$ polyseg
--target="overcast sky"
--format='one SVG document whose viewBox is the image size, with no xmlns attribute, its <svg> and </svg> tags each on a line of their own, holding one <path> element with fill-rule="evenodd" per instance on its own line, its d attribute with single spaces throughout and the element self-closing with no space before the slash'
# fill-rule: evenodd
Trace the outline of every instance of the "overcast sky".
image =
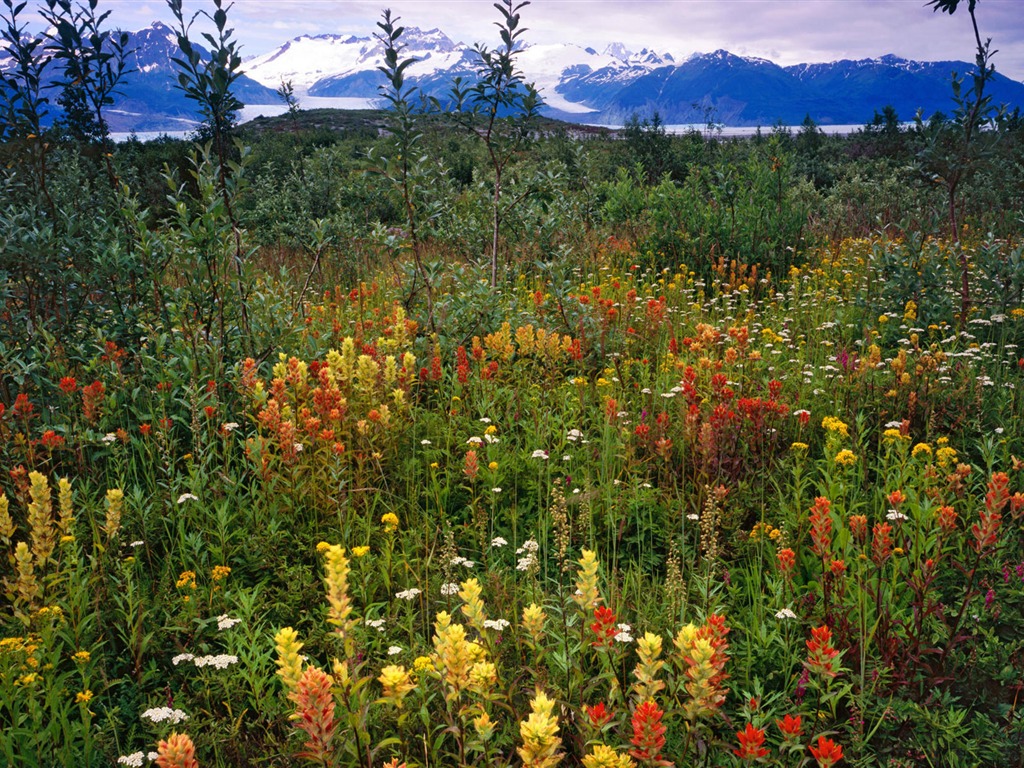
<svg viewBox="0 0 1024 768">
<path fill-rule="evenodd" d="M 880 56 L 889 52 L 912 59 L 974 61 L 974 39 L 965 1 L 954 16 L 933 11 L 924 0 L 534 0 L 522 13 L 528 43 L 570 42 L 602 50 L 610 42 L 621 42 L 635 50 L 646 47 L 678 56 L 724 48 L 736 54 L 768 58 L 782 65 Z M 499 42 L 493 22 L 499 17 L 490 0 L 236 0 L 228 15 L 247 56 L 263 53 L 301 34 L 372 34 L 383 7 L 390 7 L 406 25 L 441 29 L 456 41 L 496 46 Z M 979 0 L 976 12 L 982 37 L 992 37 L 997 71 L 1024 82 L 1024 0 Z M 165 3 L 158 0 L 100 0 L 100 8 L 111 10 L 110 24 L 134 31 L 157 19 L 171 20 Z M 214 7 L 210 0 L 183 0 L 186 13 Z"/>
</svg>

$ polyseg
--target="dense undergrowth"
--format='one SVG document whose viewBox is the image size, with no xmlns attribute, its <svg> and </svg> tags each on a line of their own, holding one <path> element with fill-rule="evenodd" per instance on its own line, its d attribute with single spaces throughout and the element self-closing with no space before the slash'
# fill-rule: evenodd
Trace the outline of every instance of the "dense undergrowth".
<svg viewBox="0 0 1024 768">
<path fill-rule="evenodd" d="M 1020 124 L 994 121 L 963 156 L 944 155 L 967 173 L 952 193 L 936 159 L 956 141 L 956 123 L 876 124 L 849 138 L 777 130 L 740 142 L 697 133 L 674 138 L 639 120 L 616 136 L 573 137 L 564 126 L 541 124 L 508 159 L 499 200 L 484 145 L 445 116 L 410 119 L 416 162 L 396 167 L 394 134 L 379 135 L 380 114 L 338 132 L 305 125 L 324 116 L 295 113 L 223 150 L 185 142 L 80 143 L 55 130 L 4 142 L 0 228 L 0 540 L 4 548 L 0 662 L 0 754 L 7 765 L 143 765 L 162 738 L 160 765 L 219 765 L 588 765 L 1021 766 L 1024 582 L 1021 404 L 1024 330 Z"/>
</svg>

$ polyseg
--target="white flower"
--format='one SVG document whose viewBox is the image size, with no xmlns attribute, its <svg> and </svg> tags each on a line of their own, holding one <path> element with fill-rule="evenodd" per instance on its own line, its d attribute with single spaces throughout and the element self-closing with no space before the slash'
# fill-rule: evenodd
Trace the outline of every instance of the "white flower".
<svg viewBox="0 0 1024 768">
<path fill-rule="evenodd" d="M 387 620 L 383 619 L 366 620 L 365 624 L 371 628 L 375 629 L 379 632 L 383 632 L 385 630 L 383 628 Z"/>
<path fill-rule="evenodd" d="M 810 416 L 810 411 L 805 409 L 801 409 L 793 411 L 792 415 L 796 417 L 805 416 Z"/>
<path fill-rule="evenodd" d="M 195 658 L 194 663 L 196 667 L 212 666 L 218 669 L 224 669 L 229 666 L 238 662 L 238 657 L 234 655 L 222 654 L 218 655 L 211 655 Z"/>
<path fill-rule="evenodd" d="M 229 617 L 227 614 L 218 615 L 218 630 L 223 631 L 231 628 L 242 621 L 241 619 Z"/>
<path fill-rule="evenodd" d="M 460 589 L 460 585 L 457 583 L 447 583 L 441 585 L 440 591 L 443 596 L 450 596 L 454 595 L 458 593 Z"/>
<path fill-rule="evenodd" d="M 496 444 L 500 442 L 500 440 L 492 435 L 484 433 L 484 440 L 489 444 Z"/>
<path fill-rule="evenodd" d="M 577 429 L 572 429 L 567 432 L 566 438 L 568 441 L 573 442 L 583 437 L 583 433 Z"/>
<path fill-rule="evenodd" d="M 507 540 L 501 537 L 495 537 L 491 542 L 491 546 L 496 548 L 500 548 L 505 546 L 508 544 Z"/>
<path fill-rule="evenodd" d="M 481 417 L 478 421 L 485 424 L 490 424 L 492 420 L 490 418 L 486 417 Z"/>
<path fill-rule="evenodd" d="M 225 432 L 231 432 L 239 428 L 239 424 L 234 422 L 229 422 L 222 425 L 221 429 Z"/>
<path fill-rule="evenodd" d="M 688 520 L 695 521 L 699 520 L 699 515 L 695 513 L 691 513 L 686 516 Z"/>
<path fill-rule="evenodd" d="M 141 750 L 132 754 L 119 756 L 117 762 L 122 765 L 128 766 L 131 768 L 141 768 L 141 767 L 146 756 Z"/>
<path fill-rule="evenodd" d="M 398 646 L 389 646 L 386 653 L 390 656 L 393 656 L 402 653 L 403 649 Z"/>
<path fill-rule="evenodd" d="M 135 548 L 143 545 L 145 541 L 139 540 L 138 540 L 131 542 L 129 545 L 130 547 Z"/>
<path fill-rule="evenodd" d="M 902 421 L 889 421 L 884 425 L 886 429 L 898 429 L 902 427 Z"/>
<path fill-rule="evenodd" d="M 895 509 L 889 509 L 886 516 L 888 520 L 893 521 L 902 521 L 907 519 L 906 515 L 900 512 Z"/>
<path fill-rule="evenodd" d="M 501 492 L 503 488 L 499 487 L 495 487 L 491 489 L 493 493 L 497 494 Z"/>
<path fill-rule="evenodd" d="M 101 442 L 109 444 L 116 442 L 118 436 L 114 433 L 106 433 L 102 439 L 101 437 Z"/>
<path fill-rule="evenodd" d="M 569 455 L 563 455 L 562 458 L 563 461 L 570 461 L 572 457 Z"/>
<path fill-rule="evenodd" d="M 467 444 L 475 445 L 479 445 L 483 443 L 483 439 L 477 436 L 472 436 L 467 440 Z"/>
<path fill-rule="evenodd" d="M 510 626 L 510 621 L 503 619 L 492 620 L 488 619 L 483 622 L 484 627 L 487 628 L 501 631 Z"/>
<path fill-rule="evenodd" d="M 471 569 L 475 567 L 475 561 L 468 560 L 464 559 L 462 563 L 462 565 L 468 569 Z"/>
<path fill-rule="evenodd" d="M 395 598 L 410 601 L 412 600 L 421 593 L 420 589 L 414 587 L 400 592 L 396 593 Z"/>
<path fill-rule="evenodd" d="M 428 446 L 432 444 L 430 440 L 428 439 L 425 439 L 421 440 L 421 445 L 426 446 Z"/>
<path fill-rule="evenodd" d="M 193 654 L 187 653 L 184 653 L 177 655 L 172 658 L 172 664 L 176 666 L 185 661 L 193 661 L 195 657 Z"/>
<path fill-rule="evenodd" d="M 198 501 L 198 497 L 191 493 L 182 493 L 177 500 L 177 504 L 181 505 L 187 501 Z"/>
<path fill-rule="evenodd" d="M 630 624 L 619 624 L 618 627 L 619 631 L 613 638 L 616 642 L 623 643 L 629 643 L 633 641 Z"/>
<path fill-rule="evenodd" d="M 776 618 L 781 620 L 788 619 L 796 619 L 797 615 L 789 608 L 784 608 L 780 610 L 775 614 Z"/>
<path fill-rule="evenodd" d="M 517 554 L 530 553 L 536 553 L 539 549 L 539 544 L 532 538 L 524 542 L 521 547 L 517 550 Z"/>
<path fill-rule="evenodd" d="M 526 556 L 519 559 L 515 570 L 523 572 L 530 570 L 533 565 L 537 563 L 537 558 L 532 552 Z"/>
<path fill-rule="evenodd" d="M 542 449 L 538 449 L 533 451 L 531 458 L 539 458 L 544 460 L 548 459 L 548 453 Z"/>
<path fill-rule="evenodd" d="M 297 452 L 301 452 L 305 449 L 304 448 L 303 444 L 297 442 L 293 444 L 293 449 Z"/>
<path fill-rule="evenodd" d="M 168 721 L 172 724 L 177 724 L 188 719 L 188 717 L 183 711 L 166 707 L 158 707 L 149 709 L 143 712 L 140 717 L 151 720 L 154 723 L 158 723 Z"/>
<path fill-rule="evenodd" d="M 465 558 L 460 556 L 454 556 L 450 561 L 450 565 L 460 565 L 467 561 Z"/>
<path fill-rule="evenodd" d="M 158 752 L 150 751 L 147 755 L 147 759 L 151 762 L 156 761 L 160 756 Z"/>
</svg>

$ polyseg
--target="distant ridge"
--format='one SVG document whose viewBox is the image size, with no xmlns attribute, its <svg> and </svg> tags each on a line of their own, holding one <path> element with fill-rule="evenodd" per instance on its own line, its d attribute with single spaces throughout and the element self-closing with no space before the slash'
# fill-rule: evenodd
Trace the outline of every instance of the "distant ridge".
<svg viewBox="0 0 1024 768">
<path fill-rule="evenodd" d="M 608 45 L 603 51 L 568 43 L 525 46 L 518 63 L 545 99 L 545 114 L 564 120 L 601 125 L 620 125 L 634 113 L 646 118 L 657 111 L 664 123 L 703 123 L 709 119 L 731 127 L 800 123 L 808 115 L 821 125 L 864 124 L 886 105 L 892 105 L 901 119 L 910 120 L 920 110 L 925 116 L 954 110 L 950 82 L 953 71 L 968 77 L 974 65 L 957 61 L 920 62 L 888 54 L 877 58 L 780 66 L 765 59 L 738 56 L 724 50 L 695 54 L 681 60 L 645 48 L 635 53 L 619 42 Z M 302 106 L 326 106 L 333 102 L 352 107 L 373 105 L 379 94 L 382 47 L 374 37 L 339 34 L 294 37 L 268 53 L 246 59 L 236 94 L 254 116 L 264 104 L 268 115 L 283 108 L 275 92 L 283 81 L 291 81 Z M 135 71 L 127 77 L 110 115 L 112 130 L 179 130 L 196 124 L 195 108 L 175 87 L 176 71 L 169 58 L 178 51 L 173 30 L 158 22 L 130 36 Z M 419 60 L 407 70 L 408 82 L 444 100 L 454 77 L 473 78 L 475 57 L 472 46 L 451 40 L 442 30 L 407 27 L 401 41 L 407 46 L 403 54 Z M 988 90 L 996 104 L 1024 107 L 1024 84 L 996 73 Z M 0 70 L 8 60 L 0 48 Z"/>
</svg>

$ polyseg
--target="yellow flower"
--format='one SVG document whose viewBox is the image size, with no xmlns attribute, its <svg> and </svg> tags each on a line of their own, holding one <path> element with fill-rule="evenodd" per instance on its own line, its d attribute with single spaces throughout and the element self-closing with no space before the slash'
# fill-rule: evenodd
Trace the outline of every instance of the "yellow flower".
<svg viewBox="0 0 1024 768">
<path fill-rule="evenodd" d="M 435 671 L 435 667 L 433 662 L 429 656 L 420 656 L 413 660 L 413 671 L 419 675 Z"/>
<path fill-rule="evenodd" d="M 430 464 L 430 468 L 435 470 L 439 468 L 439 463 L 437 462 L 433 462 Z"/>
<path fill-rule="evenodd" d="M 489 470 L 493 471 L 497 470 L 499 466 L 497 462 L 495 461 L 491 461 L 488 465 Z"/>
<path fill-rule="evenodd" d="M 790 447 L 792 451 L 807 451 L 809 448 L 808 444 L 801 442 L 793 442 Z"/>
<path fill-rule="evenodd" d="M 364 546 L 357 546 L 352 548 L 352 555 L 356 558 L 360 558 L 366 555 L 369 551 L 371 547 L 363 545 Z"/>
<path fill-rule="evenodd" d="M 554 703 L 543 691 L 537 690 L 534 698 L 531 702 L 531 715 L 520 723 L 520 733 L 523 743 L 517 750 L 523 762 L 524 768 L 551 768 L 559 763 L 563 756 L 556 753 L 562 741 L 556 735 L 559 729 L 557 717 L 552 714 Z"/>
<path fill-rule="evenodd" d="M 226 566 L 214 566 L 211 575 L 213 581 L 216 582 L 227 578 L 232 569 Z"/>
<path fill-rule="evenodd" d="M 825 416 L 822 421 L 822 427 L 826 430 L 832 432 L 836 432 L 844 436 L 849 436 L 849 430 L 848 425 L 838 418 L 831 416 Z"/>
<path fill-rule="evenodd" d="M 402 708 L 403 700 L 407 693 L 415 688 L 415 684 L 410 678 L 409 672 L 401 665 L 390 665 L 383 668 L 378 678 L 383 688 L 384 699 L 398 708 Z"/>
<path fill-rule="evenodd" d="M 924 456 L 929 458 L 932 454 L 932 447 L 927 443 L 919 443 L 913 446 L 911 453 L 913 457 Z"/>
<path fill-rule="evenodd" d="M 584 768 L 634 768 L 635 762 L 629 755 L 617 753 L 614 749 L 603 744 L 596 744 L 591 754 L 585 756 L 582 761 Z"/>
<path fill-rule="evenodd" d="M 944 468 L 949 466 L 957 459 L 957 451 L 953 448 L 947 445 L 944 445 L 936 450 L 936 459 L 939 465 Z"/>
<path fill-rule="evenodd" d="M 893 428 L 884 430 L 883 435 L 883 444 L 892 444 L 904 441 L 908 441 L 911 439 L 908 435 L 904 435 L 899 429 Z"/>
<path fill-rule="evenodd" d="M 888 322 L 889 320 L 888 316 L 883 314 L 878 317 L 878 323 L 880 324 L 884 324 Z"/>
<path fill-rule="evenodd" d="M 318 553 L 322 553 L 329 549 L 331 545 L 325 541 L 321 541 L 316 545 L 316 549 Z"/>
<path fill-rule="evenodd" d="M 394 533 L 398 528 L 399 524 L 399 520 L 396 514 L 390 512 L 383 514 L 380 520 L 385 527 L 385 533 Z"/>
<path fill-rule="evenodd" d="M 484 432 L 486 434 L 493 435 L 497 433 L 497 427 L 493 425 L 488 425 Z"/>
<path fill-rule="evenodd" d="M 72 655 L 72 659 L 77 663 L 81 663 L 83 664 L 89 662 L 91 658 L 90 652 L 86 650 L 81 650 Z"/>
<path fill-rule="evenodd" d="M 186 570 L 179 575 L 176 585 L 178 589 L 188 588 L 193 590 L 196 589 L 196 575 L 194 571 Z"/>
<path fill-rule="evenodd" d="M 77 703 L 87 704 L 93 697 L 93 692 L 88 689 L 77 693 L 75 699 Z"/>
<path fill-rule="evenodd" d="M 851 466 L 856 463 L 857 457 L 853 452 L 847 449 L 845 449 L 838 452 L 834 458 L 834 462 L 838 465 L 843 466 Z"/>
<path fill-rule="evenodd" d="M 278 673 L 289 692 L 294 691 L 303 674 L 303 658 L 299 653 L 304 644 L 299 642 L 297 633 L 292 627 L 284 627 L 275 636 L 275 643 L 278 656 L 276 663 L 278 667 Z"/>
</svg>

